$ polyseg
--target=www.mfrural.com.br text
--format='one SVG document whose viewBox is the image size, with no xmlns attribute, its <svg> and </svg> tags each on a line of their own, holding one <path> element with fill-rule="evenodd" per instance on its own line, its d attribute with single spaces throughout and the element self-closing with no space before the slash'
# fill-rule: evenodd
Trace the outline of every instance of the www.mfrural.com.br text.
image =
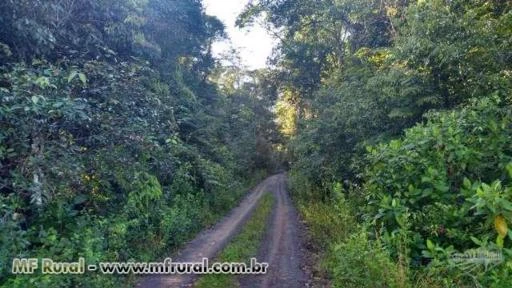
<svg viewBox="0 0 512 288">
<path fill-rule="evenodd" d="M 77 262 L 59 262 L 49 258 L 14 258 L 12 262 L 12 274 L 31 274 L 39 272 L 43 274 L 84 274 L 88 272 L 98 272 L 104 274 L 206 274 L 263 274 L 267 273 L 268 267 L 268 263 L 262 262 L 258 262 L 256 258 L 251 258 L 249 263 L 239 262 L 217 262 L 209 263 L 209 258 L 202 258 L 201 262 L 173 262 L 171 258 L 166 258 L 161 262 L 99 262 L 99 264 L 86 264 L 85 258 L 80 257 Z"/>
</svg>

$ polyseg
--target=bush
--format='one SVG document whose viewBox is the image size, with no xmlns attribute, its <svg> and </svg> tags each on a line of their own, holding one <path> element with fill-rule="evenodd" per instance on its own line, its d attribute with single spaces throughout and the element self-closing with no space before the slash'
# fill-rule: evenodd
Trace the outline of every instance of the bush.
<svg viewBox="0 0 512 288">
<path fill-rule="evenodd" d="M 331 243 L 345 240 L 357 227 L 357 223 L 352 213 L 352 209 L 342 197 L 337 200 L 333 200 L 331 203 L 319 202 L 311 202 L 307 203 L 300 201 L 298 205 L 298 208 L 304 220 L 308 223 L 309 233 L 314 236 L 314 240 L 321 249 L 325 250 Z"/>
<path fill-rule="evenodd" d="M 342 193 L 341 183 L 334 183 L 330 185 L 329 194 L 334 196 L 327 201 L 311 201 L 307 198 L 309 193 L 299 193 L 309 186 L 301 186 L 306 180 L 302 178 L 292 177 L 292 191 L 302 217 L 307 224 L 308 233 L 311 237 L 314 245 L 320 252 L 320 267 L 312 267 L 321 271 L 313 271 L 322 275 L 326 273 L 332 281 L 333 287 L 405 287 L 405 267 L 395 264 L 390 256 L 379 241 L 373 241 L 368 239 L 366 228 L 361 227 L 356 218 L 355 211 L 356 204 L 350 196 L 354 194 L 355 190 L 351 188 L 350 193 Z"/>
<path fill-rule="evenodd" d="M 451 254 L 484 245 L 485 239 L 496 239 L 495 244 L 484 247 L 495 251 L 511 247 L 512 234 L 507 235 L 506 228 L 499 229 L 497 223 L 512 223 L 512 192 L 507 171 L 511 172 L 512 148 L 510 141 L 512 137 L 512 118 L 511 107 L 491 97 L 481 99 L 461 109 L 449 112 L 431 113 L 426 124 L 419 125 L 407 130 L 404 137 L 370 149 L 367 157 L 369 164 L 365 174 L 365 195 L 369 202 L 366 215 L 376 232 L 374 236 L 380 236 L 395 260 L 399 253 L 396 248 L 396 236 L 406 234 L 413 266 L 419 267 L 438 259 L 446 266 Z M 475 282 L 488 283 L 490 272 L 480 269 L 474 275 L 480 275 Z M 462 276 L 465 271 L 454 269 L 450 274 Z M 505 262 L 509 257 L 504 249 Z M 502 262 L 497 271 L 505 266 Z"/>
<path fill-rule="evenodd" d="M 366 229 L 359 229 L 359 231 L 354 233 L 344 242 L 340 242 L 333 244 L 328 261 L 328 266 L 332 272 L 333 280 L 333 287 L 353 288 L 364 287 L 381 288 L 388 287 L 408 287 L 405 273 L 403 272 L 406 268 L 398 266 L 392 259 L 388 253 L 379 241 L 372 241 L 368 239 Z"/>
</svg>

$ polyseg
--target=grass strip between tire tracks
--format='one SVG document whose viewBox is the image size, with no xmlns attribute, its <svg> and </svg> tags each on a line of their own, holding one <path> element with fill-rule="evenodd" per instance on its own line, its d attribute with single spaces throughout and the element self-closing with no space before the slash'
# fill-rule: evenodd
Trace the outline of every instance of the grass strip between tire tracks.
<svg viewBox="0 0 512 288">
<path fill-rule="evenodd" d="M 271 213 L 273 204 L 275 200 L 272 193 L 266 192 L 259 201 L 251 217 L 247 222 L 240 233 L 236 236 L 231 241 L 220 253 L 215 261 L 224 262 L 244 262 L 249 263 L 249 259 L 256 256 L 262 240 L 265 234 L 265 230 Z M 201 277 L 193 287 L 200 288 L 214 288 L 239 287 L 238 278 L 236 274 L 209 274 Z"/>
</svg>

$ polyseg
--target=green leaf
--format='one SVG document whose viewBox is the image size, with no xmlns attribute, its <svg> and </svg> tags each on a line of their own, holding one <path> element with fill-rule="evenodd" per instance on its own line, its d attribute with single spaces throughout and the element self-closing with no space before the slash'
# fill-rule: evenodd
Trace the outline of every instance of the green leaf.
<svg viewBox="0 0 512 288">
<path fill-rule="evenodd" d="M 463 181 L 463 184 L 464 188 L 469 189 L 471 188 L 471 183 L 469 179 L 465 177 Z"/>
<path fill-rule="evenodd" d="M 476 244 L 480 246 L 484 246 L 483 245 L 482 241 L 481 241 L 477 238 L 473 236 L 470 236 L 470 239 Z"/>
<path fill-rule="evenodd" d="M 36 83 L 39 87 L 44 89 L 45 88 L 51 85 L 48 78 L 44 76 L 40 76 L 42 77 L 38 77 L 35 81 L 35 85 Z"/>
<path fill-rule="evenodd" d="M 508 164 L 507 163 L 506 169 L 510 178 L 512 179 L 512 162 Z"/>
<path fill-rule="evenodd" d="M 512 202 L 509 201 L 505 199 L 497 199 L 500 201 L 498 201 L 501 207 L 509 211 L 512 211 Z"/>
<path fill-rule="evenodd" d="M 78 73 L 79 78 L 81 82 L 85 85 L 87 83 L 87 79 L 85 74 L 83 73 Z"/>
<path fill-rule="evenodd" d="M 78 74 L 78 72 L 76 71 L 72 71 L 68 77 L 68 83 L 70 83 Z"/>
<path fill-rule="evenodd" d="M 429 239 L 427 239 L 426 242 L 427 248 L 430 250 L 434 250 L 435 246 L 433 242 Z"/>
<path fill-rule="evenodd" d="M 443 183 L 436 183 L 438 184 L 434 184 L 435 189 L 441 192 L 447 192 L 449 191 L 449 187 Z"/>
<path fill-rule="evenodd" d="M 503 237 L 500 235 L 498 235 L 496 239 L 496 243 L 498 247 L 503 248 L 504 241 L 504 237 Z"/>
<path fill-rule="evenodd" d="M 63 106 L 64 104 L 64 103 L 59 101 L 59 102 L 54 103 L 52 106 L 55 108 L 59 108 Z"/>
</svg>

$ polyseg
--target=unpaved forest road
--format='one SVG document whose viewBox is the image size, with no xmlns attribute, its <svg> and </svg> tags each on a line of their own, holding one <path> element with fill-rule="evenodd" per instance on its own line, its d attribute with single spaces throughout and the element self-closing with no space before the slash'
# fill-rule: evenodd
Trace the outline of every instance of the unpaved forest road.
<svg viewBox="0 0 512 288">
<path fill-rule="evenodd" d="M 258 201 L 265 192 L 272 192 L 275 196 L 275 203 L 269 224 L 257 258 L 259 262 L 269 262 L 268 274 L 245 276 L 241 277 L 240 282 L 242 288 L 249 287 L 294 287 L 306 287 L 308 282 L 307 273 L 301 270 L 301 263 L 305 263 L 302 243 L 299 237 L 299 224 L 296 212 L 286 191 L 286 174 L 278 174 L 268 178 L 255 187 L 242 201 L 238 207 L 232 210 L 230 214 L 216 224 L 213 228 L 202 231 L 195 239 L 190 242 L 176 255 L 172 258 L 173 262 L 200 262 L 203 257 L 208 257 L 212 263 L 217 254 L 240 230 L 243 225 L 249 218 Z M 142 278 L 136 287 L 146 288 L 161 287 L 193 287 L 193 283 L 197 278 L 193 275 L 156 275 Z"/>
</svg>

